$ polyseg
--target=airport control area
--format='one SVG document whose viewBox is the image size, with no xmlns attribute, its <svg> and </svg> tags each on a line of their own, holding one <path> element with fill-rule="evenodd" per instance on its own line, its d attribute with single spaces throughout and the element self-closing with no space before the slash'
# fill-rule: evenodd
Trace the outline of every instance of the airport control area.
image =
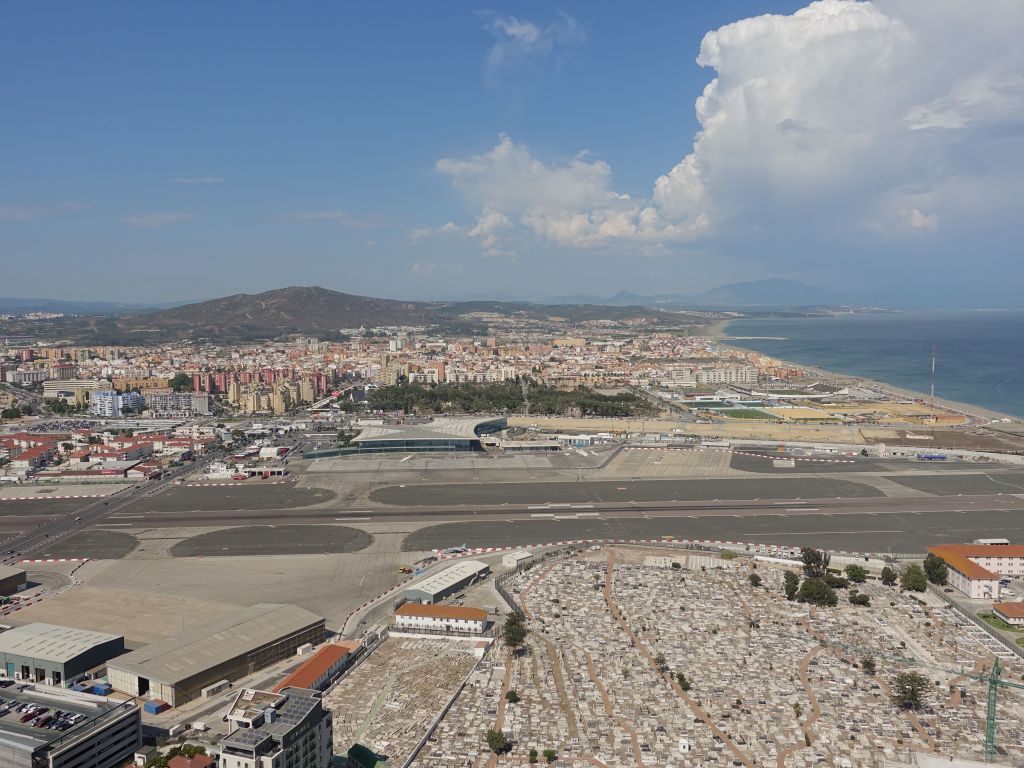
<svg viewBox="0 0 1024 768">
<path fill-rule="evenodd" d="M 133 711 L 130 751 L 142 765 L 174 747 L 199 746 L 221 767 L 255 766 L 263 756 L 287 756 L 299 733 L 350 766 L 504 766 L 544 762 L 567 766 L 902 766 L 1024 760 L 1024 546 L 1024 465 L 976 451 L 923 451 L 907 445 L 688 437 L 647 431 L 523 433 L 505 418 L 449 418 L 372 427 L 370 448 L 323 449 L 325 426 L 304 418 L 280 419 L 225 448 L 214 444 L 158 478 L 89 485 L 82 494 L 29 482 L 0 491 L 4 556 L 0 675 L 24 697 L 78 696 L 81 702 L 41 709 L 24 723 L 0 717 L 0 734 L 31 734 L 44 748 L 81 703 Z M 249 695 L 271 703 L 237 721 L 228 716 Z"/>
</svg>

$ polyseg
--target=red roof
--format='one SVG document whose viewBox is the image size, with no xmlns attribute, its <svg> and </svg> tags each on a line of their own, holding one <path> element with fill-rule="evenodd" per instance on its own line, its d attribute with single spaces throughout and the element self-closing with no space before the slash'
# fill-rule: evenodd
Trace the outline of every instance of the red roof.
<svg viewBox="0 0 1024 768">
<path fill-rule="evenodd" d="M 325 645 L 296 670 L 274 687 L 273 692 L 279 692 L 288 687 L 311 689 L 322 676 L 333 668 L 359 647 L 359 643 L 338 643 Z"/>
<path fill-rule="evenodd" d="M 1024 558 L 1024 545 L 978 544 L 945 544 L 927 548 L 929 552 L 942 558 L 949 566 L 970 579 L 996 579 L 999 575 L 976 563 L 971 559 L 984 557 L 993 558 Z"/>
<path fill-rule="evenodd" d="M 1008 618 L 1024 619 L 1024 602 L 1002 602 L 993 604 L 993 610 L 998 613 Z"/>
<path fill-rule="evenodd" d="M 208 768 L 214 765 L 215 761 L 211 756 L 204 754 L 200 754 L 190 758 L 180 755 L 171 759 L 168 763 L 168 768 Z"/>
</svg>

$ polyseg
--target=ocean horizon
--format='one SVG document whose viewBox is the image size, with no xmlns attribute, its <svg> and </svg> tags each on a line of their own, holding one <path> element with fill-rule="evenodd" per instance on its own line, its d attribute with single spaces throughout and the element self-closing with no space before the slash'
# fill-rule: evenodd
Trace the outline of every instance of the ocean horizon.
<svg viewBox="0 0 1024 768">
<path fill-rule="evenodd" d="M 886 384 L 927 394 L 931 386 L 931 370 L 933 347 L 936 356 L 935 397 L 959 402 L 1018 417 L 1024 417 L 1024 311 L 938 311 L 922 312 L 849 314 L 830 317 L 741 319 L 727 322 L 726 337 L 778 337 L 723 339 L 732 346 L 753 350 L 776 358 L 837 373 L 873 379 Z"/>
</svg>

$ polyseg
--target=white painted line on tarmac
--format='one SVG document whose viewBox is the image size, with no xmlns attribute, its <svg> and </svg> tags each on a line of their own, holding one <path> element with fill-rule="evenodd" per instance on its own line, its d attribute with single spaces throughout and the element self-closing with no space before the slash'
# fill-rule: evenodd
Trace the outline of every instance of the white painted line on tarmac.
<svg viewBox="0 0 1024 768">
<path fill-rule="evenodd" d="M 591 502 L 586 504 L 574 504 L 569 506 L 575 509 L 588 509 L 593 508 L 594 505 Z"/>
<path fill-rule="evenodd" d="M 337 521 L 367 521 L 373 519 L 370 517 L 339 517 L 334 519 Z"/>
<path fill-rule="evenodd" d="M 601 516 L 599 512 L 581 512 L 576 514 L 576 517 L 581 518 L 593 518 Z"/>
<path fill-rule="evenodd" d="M 535 518 L 554 518 L 554 513 L 534 513 L 529 516 Z"/>
<path fill-rule="evenodd" d="M 786 512 L 787 511 L 820 511 L 819 508 L 801 507 L 797 507 L 795 508 L 787 508 Z"/>
<path fill-rule="evenodd" d="M 104 524 L 99 524 L 95 527 L 105 527 L 126 526 L 130 527 L 134 525 L 134 523 L 102 523 Z"/>
</svg>

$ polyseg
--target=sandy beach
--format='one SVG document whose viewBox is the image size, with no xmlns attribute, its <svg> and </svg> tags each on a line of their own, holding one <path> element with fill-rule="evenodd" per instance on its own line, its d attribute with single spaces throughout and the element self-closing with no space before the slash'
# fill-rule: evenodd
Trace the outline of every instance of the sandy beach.
<svg viewBox="0 0 1024 768">
<path fill-rule="evenodd" d="M 929 394 L 897 387 L 887 383 L 852 374 L 825 370 L 817 367 L 775 357 L 786 365 L 806 371 L 814 377 L 820 377 L 823 381 L 850 384 L 878 390 L 898 398 L 932 402 Z M 1017 421 L 1015 417 L 970 404 L 936 397 L 933 403 L 941 409 L 978 418 L 993 420 L 1009 419 Z M 743 339 L 753 337 L 733 337 L 728 334 L 728 326 L 731 320 L 721 320 L 709 326 L 707 335 L 711 336 L 724 347 L 745 352 L 764 354 L 743 345 Z"/>
</svg>

